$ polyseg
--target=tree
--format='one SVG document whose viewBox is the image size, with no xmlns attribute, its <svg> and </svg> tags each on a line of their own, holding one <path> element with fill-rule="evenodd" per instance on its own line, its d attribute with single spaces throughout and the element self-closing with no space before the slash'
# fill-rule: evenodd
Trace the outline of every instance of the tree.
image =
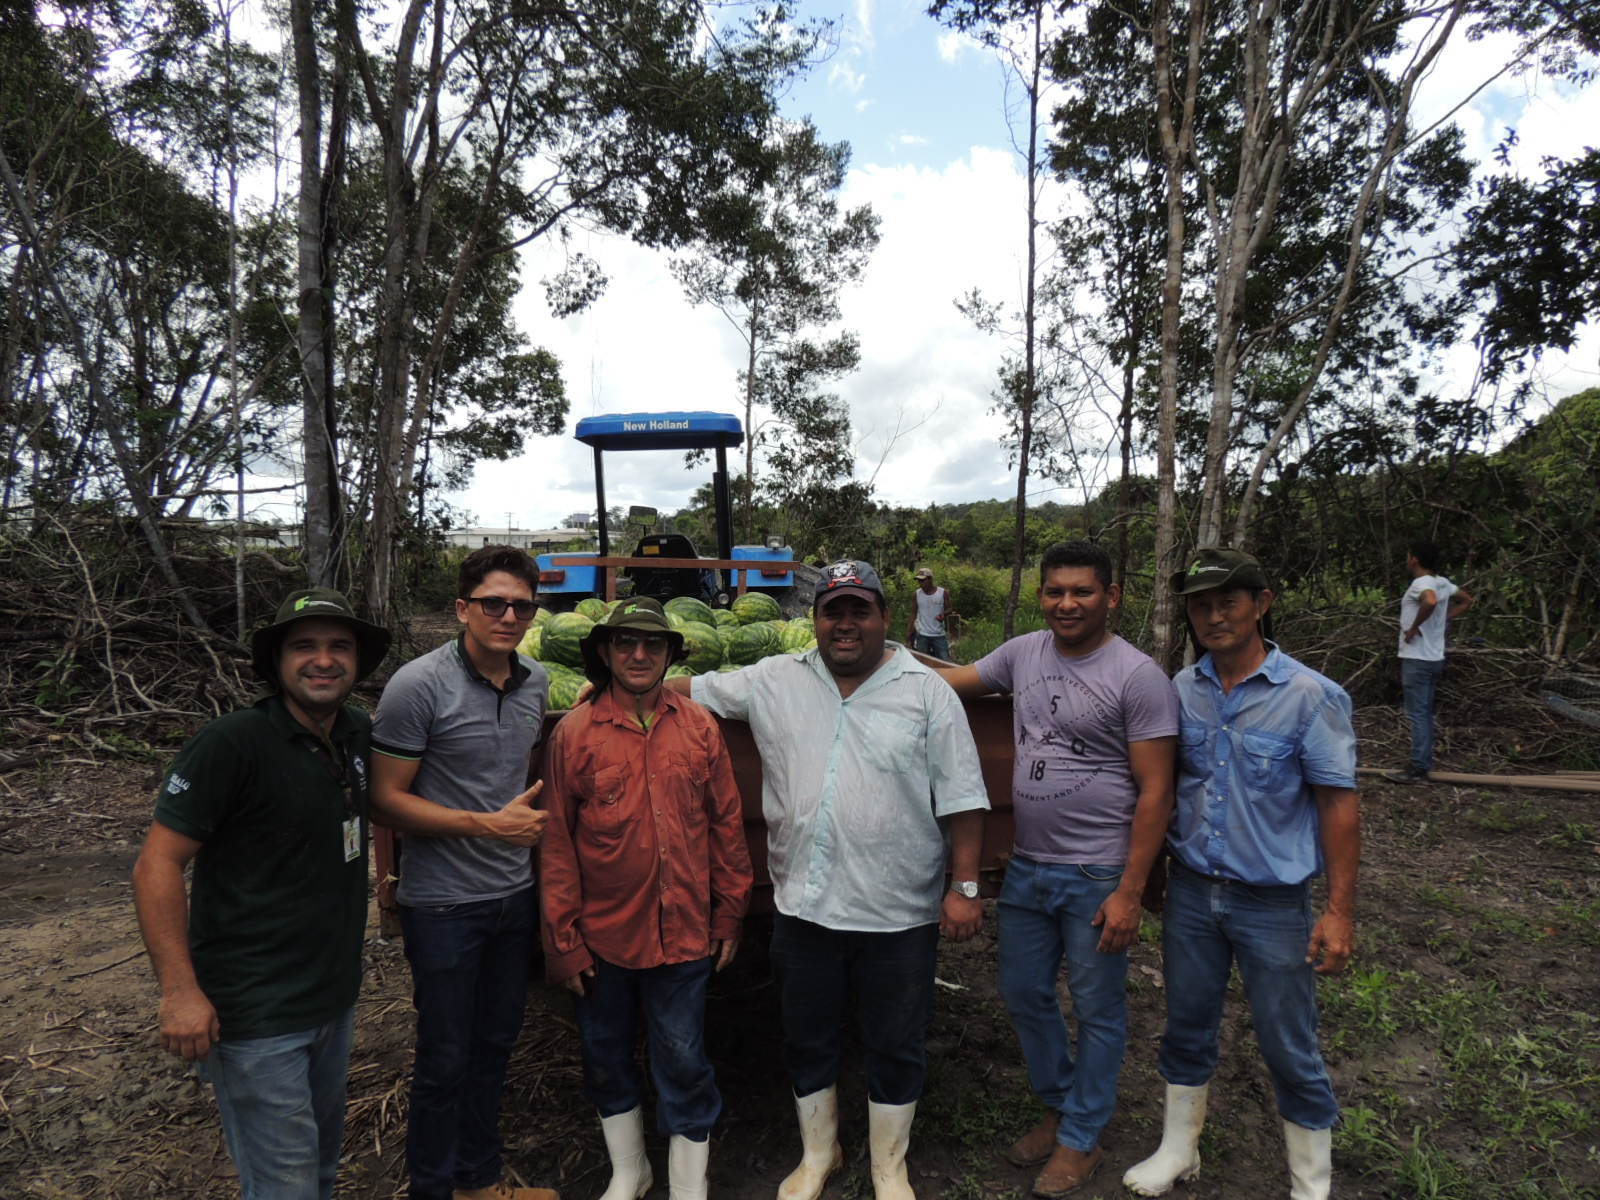
<svg viewBox="0 0 1600 1200">
<path fill-rule="evenodd" d="M 1008 420 L 1018 476 L 1013 512 L 1015 535 L 1011 585 L 1003 625 L 1004 637 L 1013 636 L 1023 574 L 1028 559 L 1028 480 L 1036 458 L 1049 459 L 1049 441 L 1036 441 L 1036 422 L 1042 397 L 1058 390 L 1053 382 L 1046 386 L 1038 302 L 1041 269 L 1039 201 L 1046 175 L 1041 143 L 1041 110 L 1048 79 L 1045 72 L 1047 53 L 1044 0 L 997 4 L 989 0 L 970 0 L 960 4 L 937 0 L 928 11 L 959 29 L 974 33 L 983 43 L 998 51 L 1008 70 L 1008 80 L 1021 90 L 1021 131 L 1013 129 L 1013 146 L 1024 165 L 1025 262 L 1020 313 L 1019 351 L 1001 363 L 997 401 Z M 1000 311 L 973 292 L 961 305 L 963 311 L 986 331 L 995 332 L 1001 325 Z"/>
<path fill-rule="evenodd" d="M 742 215 L 736 227 L 716 234 L 673 262 L 672 271 L 692 304 L 713 306 L 739 335 L 745 358 L 738 380 L 746 436 L 744 469 L 740 484 L 739 518 L 743 541 L 754 537 L 756 497 L 799 514 L 805 498 L 824 493 L 853 472 L 852 430 L 844 403 L 827 386 L 855 370 L 859 360 L 859 343 L 853 332 L 819 333 L 840 319 L 839 293 L 859 280 L 878 241 L 878 221 L 869 206 L 842 211 L 837 197 L 848 165 L 848 143 L 824 144 L 809 121 L 774 124 L 769 145 L 775 169 L 760 188 L 729 197 L 729 209 Z"/>
</svg>

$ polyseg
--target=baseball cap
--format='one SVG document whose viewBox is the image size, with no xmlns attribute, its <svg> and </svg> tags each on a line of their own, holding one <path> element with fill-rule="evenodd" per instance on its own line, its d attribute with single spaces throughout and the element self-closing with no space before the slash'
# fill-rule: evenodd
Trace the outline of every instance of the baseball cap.
<svg viewBox="0 0 1600 1200">
<path fill-rule="evenodd" d="M 331 588 L 315 587 L 291 592 L 281 603 L 272 622 L 256 630 L 251 637 L 251 665 L 259 677 L 270 683 L 277 683 L 279 651 L 288 627 L 298 620 L 316 618 L 341 620 L 352 626 L 356 636 L 358 653 L 357 681 L 370 675 L 382 661 L 389 647 L 391 636 L 388 630 L 359 619 L 346 597 L 340 592 Z"/>
<path fill-rule="evenodd" d="M 916 570 L 914 574 L 915 578 L 919 580 L 924 579 L 929 579 L 933 578 L 933 572 L 928 568 L 924 567 Z"/>
<path fill-rule="evenodd" d="M 843 560 L 824 567 L 815 590 L 814 610 L 819 608 L 833 597 L 841 595 L 854 595 L 883 605 L 885 598 L 881 582 L 877 572 L 870 564 L 857 560 Z"/>
<path fill-rule="evenodd" d="M 1259 560 L 1244 551 L 1217 547 L 1203 547 L 1195 550 L 1187 567 L 1174 572 L 1170 577 L 1169 584 L 1174 595 L 1183 596 L 1217 588 L 1269 589 L 1270 584 Z"/>
</svg>

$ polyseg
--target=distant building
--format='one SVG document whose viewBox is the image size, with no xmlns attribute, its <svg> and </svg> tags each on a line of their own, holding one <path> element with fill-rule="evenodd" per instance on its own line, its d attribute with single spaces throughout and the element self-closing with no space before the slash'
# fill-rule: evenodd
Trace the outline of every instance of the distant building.
<svg viewBox="0 0 1600 1200">
<path fill-rule="evenodd" d="M 487 545 L 508 545 L 529 550 L 535 553 L 545 553 L 565 549 L 572 541 L 581 541 L 590 546 L 595 542 L 593 532 L 581 527 L 567 527 L 551 529 L 529 530 L 503 526 L 473 526 L 449 531 L 445 534 L 446 545 L 475 549 Z"/>
</svg>

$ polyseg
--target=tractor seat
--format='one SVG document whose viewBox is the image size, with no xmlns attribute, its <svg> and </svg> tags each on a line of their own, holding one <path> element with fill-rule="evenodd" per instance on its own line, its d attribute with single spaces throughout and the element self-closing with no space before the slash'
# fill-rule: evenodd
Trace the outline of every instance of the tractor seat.
<svg viewBox="0 0 1600 1200">
<path fill-rule="evenodd" d="M 714 571 L 691 568 L 660 568 L 637 566 L 624 569 L 623 578 L 632 580 L 634 596 L 648 596 L 663 602 L 677 596 L 691 596 L 710 603 L 717 593 L 717 577 Z M 692 559 L 700 557 L 689 537 L 678 533 L 644 535 L 630 556 L 636 558 Z"/>
</svg>

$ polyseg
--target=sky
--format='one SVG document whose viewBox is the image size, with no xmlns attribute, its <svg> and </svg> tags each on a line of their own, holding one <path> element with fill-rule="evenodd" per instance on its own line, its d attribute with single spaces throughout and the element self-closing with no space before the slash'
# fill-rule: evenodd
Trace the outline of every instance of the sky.
<svg viewBox="0 0 1600 1200">
<path fill-rule="evenodd" d="M 844 8 L 801 1 L 799 15 L 832 19 L 838 31 L 833 54 L 785 97 L 788 114 L 811 117 L 826 140 L 851 142 L 851 166 L 841 199 L 848 206 L 870 203 L 880 219 L 881 242 L 860 285 L 842 295 L 843 325 L 860 335 L 862 367 L 838 387 L 852 415 L 858 478 L 872 480 L 879 502 L 908 506 L 1007 497 L 1016 489 L 990 396 L 1005 340 L 978 332 L 955 306 L 972 288 L 1014 308 L 1021 294 L 1024 256 L 1023 176 L 1005 121 L 1005 75 L 993 53 L 938 25 L 919 5 L 896 0 L 859 0 Z M 557 321 L 544 309 L 540 280 L 560 268 L 550 246 L 525 253 L 520 324 L 530 340 L 560 357 L 571 406 L 566 435 L 532 439 L 514 462 L 479 464 L 472 486 L 449 499 L 478 525 L 544 529 L 594 507 L 591 454 L 570 436 L 577 419 L 597 413 L 738 409 L 739 341 L 720 313 L 688 305 L 670 275 L 665 255 L 594 233 L 576 245 L 601 263 L 610 280 L 605 296 L 580 315 Z M 1502 79 L 1471 95 L 1505 57 L 1504 43 L 1457 39 L 1420 95 L 1420 116 L 1431 122 L 1472 97 L 1458 115 L 1471 154 L 1484 162 L 1512 124 L 1521 138 L 1515 165 L 1533 171 L 1542 156 L 1578 154 L 1600 126 L 1600 86 L 1579 94 L 1535 75 Z M 608 458 L 608 504 L 677 509 L 709 478 L 709 468 L 685 470 L 680 453 L 655 452 Z M 1540 382 L 1552 399 L 1600 383 L 1600 331 L 1592 326 L 1571 355 L 1545 357 Z M 1449 380 L 1470 380 L 1476 355 L 1465 345 L 1447 355 L 1441 369 Z M 1079 495 L 1044 482 L 1032 499 L 1073 502 Z"/>
</svg>

